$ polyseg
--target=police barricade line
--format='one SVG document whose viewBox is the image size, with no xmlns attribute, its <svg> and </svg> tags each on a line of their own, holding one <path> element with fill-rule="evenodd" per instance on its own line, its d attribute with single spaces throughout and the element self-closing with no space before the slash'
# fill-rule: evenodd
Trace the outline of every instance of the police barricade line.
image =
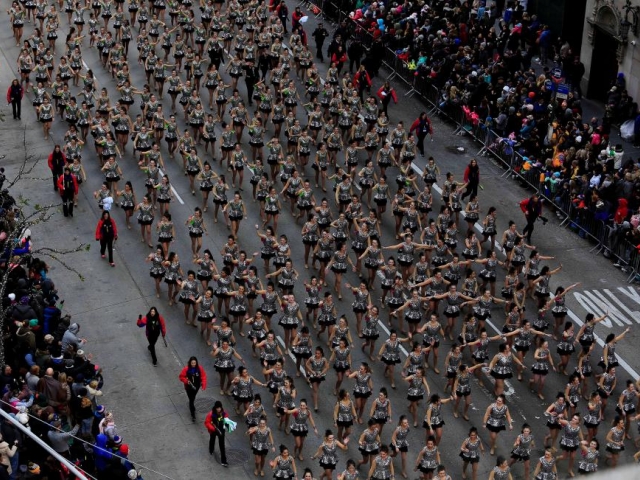
<svg viewBox="0 0 640 480">
<path fill-rule="evenodd" d="M 606 258 L 615 258 L 617 266 L 621 268 L 623 272 L 629 274 L 627 280 L 628 282 L 632 280 L 638 271 L 639 266 L 640 256 L 636 247 L 624 237 L 625 231 L 619 227 L 617 228 L 602 221 L 604 233 L 602 237 L 602 245 L 600 250 Z"/>
<path fill-rule="evenodd" d="M 629 278 L 635 276 L 636 271 L 632 259 L 633 252 L 638 250 L 629 241 L 624 238 L 625 230 L 614 232 L 612 236 L 610 236 L 607 249 L 612 257 L 616 258 L 616 263 L 619 265 L 623 272 L 629 274 Z"/>
<path fill-rule="evenodd" d="M 481 144 L 481 148 L 476 154 L 476 156 L 486 156 L 491 153 L 490 148 L 493 142 L 493 136 L 496 134 L 489 128 L 484 128 L 484 137 L 482 140 L 478 139 Z"/>
<path fill-rule="evenodd" d="M 444 108 L 441 93 L 434 85 L 428 84 L 428 88 L 422 88 L 422 75 L 415 76 L 415 72 L 409 69 L 406 63 L 399 59 L 398 55 L 386 47 L 385 57 L 382 63 L 391 74 L 387 77 L 388 82 L 397 77 L 409 86 L 409 91 L 404 95 L 410 97 L 416 93 L 430 109 L 428 113 L 448 117 L 456 126 L 454 134 L 461 135 L 468 134 L 482 146 L 477 155 L 489 153 L 507 167 L 503 177 L 511 175 L 539 194 L 545 191 L 544 183 L 540 181 L 539 172 L 533 169 L 523 171 L 523 167 L 526 162 L 519 153 L 506 154 L 505 149 L 500 150 L 496 141 L 499 137 L 496 133 L 480 124 L 474 125 L 466 116 L 462 108 L 454 108 L 449 114 Z M 565 217 L 560 225 L 570 224 L 583 237 L 587 236 L 597 243 L 593 250 L 602 251 L 606 229 L 604 223 L 580 214 L 572 215 L 573 204 L 559 205 L 551 197 L 541 195 Z M 365 46 L 370 47 L 374 37 L 365 30 L 335 3 L 322 0 L 304 0 L 300 4 L 315 5 L 320 11 L 314 13 L 317 17 L 321 15 L 338 23 L 347 18 Z M 633 272 L 631 278 L 640 270 L 640 255 L 635 247 L 631 249 L 634 263 L 626 262 L 623 252 L 616 254 L 616 257 L 629 264 Z M 629 250 L 629 246 L 625 244 L 624 248 L 625 252 Z"/>
<path fill-rule="evenodd" d="M 569 224 L 569 228 L 577 233 L 581 237 L 597 243 L 596 247 L 601 246 L 601 240 L 603 237 L 603 231 L 604 225 L 602 221 L 596 217 L 595 213 L 590 210 L 582 208 L 576 208 Z M 596 249 L 597 248 L 593 248 L 592 251 Z"/>
<path fill-rule="evenodd" d="M 640 274 L 640 253 L 638 250 L 637 246 L 633 244 L 626 239 L 624 242 L 626 248 L 628 252 L 628 265 L 630 266 L 631 270 L 630 274 L 627 280 L 629 282 L 638 280 L 637 276 Z"/>
<path fill-rule="evenodd" d="M 594 220 L 595 228 L 594 235 L 598 240 L 598 244 L 590 250 L 590 253 L 598 253 L 603 252 L 603 253 L 607 252 L 607 256 L 611 255 L 611 250 L 609 247 L 611 241 L 613 241 L 613 228 L 601 220 L 595 220 L 594 216 Z"/>
<path fill-rule="evenodd" d="M 453 110 L 451 117 L 453 121 L 457 126 L 453 133 L 455 135 L 464 135 L 464 114 L 461 107 Z"/>
</svg>

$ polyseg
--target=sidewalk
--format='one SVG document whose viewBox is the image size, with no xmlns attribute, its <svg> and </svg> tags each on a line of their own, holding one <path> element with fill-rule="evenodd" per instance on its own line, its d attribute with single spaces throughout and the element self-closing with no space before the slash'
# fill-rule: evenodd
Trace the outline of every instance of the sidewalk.
<svg viewBox="0 0 640 480">
<path fill-rule="evenodd" d="M 161 312 L 166 316 L 168 349 L 158 344 L 159 368 L 154 368 L 150 362 L 144 330 L 136 327 L 138 313 L 145 314 L 157 299 L 143 292 L 136 281 L 146 280 L 147 271 L 142 262 L 124 262 L 123 254 L 138 242 L 137 236 L 123 233 L 116 244 L 115 261 L 118 268 L 110 268 L 100 259 L 95 234 L 99 213 L 89 185 L 82 185 L 75 217 L 69 219 L 62 217 L 61 206 L 52 219 L 33 228 L 33 247 L 65 248 L 84 242 L 92 244 L 90 250 L 64 256 L 63 260 L 85 276 L 84 282 L 53 260 L 43 257 L 51 267 L 50 274 L 65 302 L 64 311 L 81 325 L 82 336 L 88 339 L 86 350 L 104 371 L 105 384 L 100 402 L 113 412 L 119 434 L 130 447 L 130 460 L 142 465 L 151 465 L 158 474 L 143 469 L 144 480 L 155 480 L 167 478 L 186 480 L 210 477 L 215 460 L 206 454 L 208 437 L 202 421 L 214 402 L 213 388 L 199 394 L 197 401 L 198 417 L 196 424 L 190 420 L 186 396 L 177 375 L 191 353 L 205 358 L 205 350 L 177 352 L 178 347 L 187 343 L 189 332 L 174 327 L 183 321 L 179 311 L 173 314 L 162 307 Z M 10 190 L 17 202 L 22 196 L 29 206 L 57 204 L 60 198 L 53 190 L 47 157 L 60 138 L 54 135 L 53 140 L 45 141 L 29 97 L 25 95 L 22 105 L 22 121 L 14 121 L 7 106 L 1 108 L 6 117 L 0 129 L 0 139 L 5 157 L 1 162 L 8 180 L 13 179 L 22 164 L 26 150 L 30 158 L 28 166 L 38 163 L 32 172 Z M 228 437 L 227 451 L 231 467 L 228 471 L 216 470 L 220 479 L 245 478 L 240 468 L 250 453 L 244 436 L 240 433 Z M 6 41 L 0 41 L 0 61 L 6 66 L 16 65 L 6 54 L 13 54 Z M 0 85 L 7 86 L 17 74 L 10 68 L 1 68 Z M 117 217 L 118 227 L 127 230 Z"/>
</svg>

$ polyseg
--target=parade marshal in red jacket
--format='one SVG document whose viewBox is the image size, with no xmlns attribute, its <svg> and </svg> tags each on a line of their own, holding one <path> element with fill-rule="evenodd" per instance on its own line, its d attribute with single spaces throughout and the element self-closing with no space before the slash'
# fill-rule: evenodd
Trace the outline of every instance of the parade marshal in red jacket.
<svg viewBox="0 0 640 480">
<path fill-rule="evenodd" d="M 209 445 L 209 451 L 210 455 L 213 455 L 215 448 L 215 440 L 218 438 L 220 450 L 220 462 L 223 467 L 228 467 L 226 456 L 225 443 L 225 438 L 224 419 L 228 418 L 228 414 L 224 411 L 221 401 L 216 401 L 211 411 L 207 415 L 205 419 L 204 424 L 210 436 Z"/>
</svg>

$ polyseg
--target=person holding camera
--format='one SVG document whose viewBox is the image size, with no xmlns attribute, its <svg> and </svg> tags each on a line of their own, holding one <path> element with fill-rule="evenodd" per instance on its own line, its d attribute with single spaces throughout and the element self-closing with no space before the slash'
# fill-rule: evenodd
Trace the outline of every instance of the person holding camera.
<svg viewBox="0 0 640 480">
<path fill-rule="evenodd" d="M 531 236 L 534 230 L 535 222 L 540 217 L 545 225 L 548 220 L 542 216 L 542 201 L 536 193 L 528 199 L 523 200 L 519 205 L 525 216 L 527 223 L 522 233 L 526 238 L 528 244 L 531 244 Z"/>
</svg>

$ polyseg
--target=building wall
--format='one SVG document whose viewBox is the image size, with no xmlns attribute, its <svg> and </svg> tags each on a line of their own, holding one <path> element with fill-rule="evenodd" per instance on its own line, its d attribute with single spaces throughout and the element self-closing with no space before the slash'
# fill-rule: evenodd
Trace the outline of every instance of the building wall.
<svg viewBox="0 0 640 480">
<path fill-rule="evenodd" d="M 625 73 L 627 89 L 629 93 L 634 99 L 640 103 L 640 38 L 635 36 L 630 29 L 628 37 L 628 42 L 623 51 L 619 64 L 618 72 Z M 586 93 L 592 65 L 592 56 L 593 46 L 590 40 L 590 33 L 593 29 L 588 20 L 593 14 L 594 7 L 597 3 L 601 5 L 605 3 L 605 0 L 595 1 L 597 0 L 587 0 L 586 11 L 582 38 L 581 53 L 581 60 L 585 67 L 585 76 L 582 83 L 583 91 Z M 622 9 L 625 0 L 613 0 L 613 4 L 617 7 L 624 19 L 624 12 Z M 633 5 L 640 5 L 640 0 L 631 0 Z M 632 45 L 632 40 L 636 42 L 636 46 Z M 566 8 L 571 8 L 568 4 Z"/>
</svg>

